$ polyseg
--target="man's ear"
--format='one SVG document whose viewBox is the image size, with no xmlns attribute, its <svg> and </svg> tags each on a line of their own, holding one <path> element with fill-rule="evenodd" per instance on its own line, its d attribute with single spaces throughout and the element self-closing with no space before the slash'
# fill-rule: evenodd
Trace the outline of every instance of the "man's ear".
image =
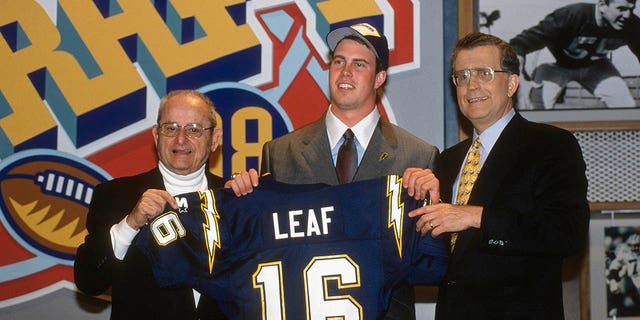
<svg viewBox="0 0 640 320">
<path fill-rule="evenodd" d="M 511 97 L 515 94 L 519 85 L 519 75 L 515 74 L 510 74 L 508 80 L 508 96 Z"/>
<path fill-rule="evenodd" d="M 158 125 L 156 124 L 154 124 L 152 128 L 152 134 L 154 138 L 154 143 L 157 148 L 158 140 L 158 134 L 159 136 Z"/>
<path fill-rule="evenodd" d="M 375 89 L 377 89 L 381 87 L 384 83 L 386 81 L 387 73 L 385 70 L 381 70 L 383 71 L 378 72 L 375 77 Z"/>
<path fill-rule="evenodd" d="M 212 134 L 211 151 L 212 153 L 215 152 L 221 141 L 222 135 L 222 129 L 217 127 L 212 129 Z"/>
</svg>

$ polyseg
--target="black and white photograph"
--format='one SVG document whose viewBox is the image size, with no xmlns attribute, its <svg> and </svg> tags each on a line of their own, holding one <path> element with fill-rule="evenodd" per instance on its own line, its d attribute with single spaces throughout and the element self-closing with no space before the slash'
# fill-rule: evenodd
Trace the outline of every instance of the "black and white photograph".
<svg viewBox="0 0 640 320">
<path fill-rule="evenodd" d="M 640 29 L 640 13 L 635 0 L 600 0 L 596 1 L 554 0 L 529 1 L 524 0 L 478 0 L 478 11 L 477 24 L 478 31 L 495 35 L 507 41 L 516 49 L 522 65 L 518 98 L 519 109 L 523 111 L 576 111 L 615 110 L 619 112 L 640 108 Z M 588 120 L 611 120 L 604 117 Z"/>
<path fill-rule="evenodd" d="M 605 280 L 607 292 L 607 314 L 609 318 L 620 317 L 627 317 L 640 316 L 640 226 L 635 227 L 609 227 L 605 228 L 604 246 L 605 250 Z"/>
</svg>

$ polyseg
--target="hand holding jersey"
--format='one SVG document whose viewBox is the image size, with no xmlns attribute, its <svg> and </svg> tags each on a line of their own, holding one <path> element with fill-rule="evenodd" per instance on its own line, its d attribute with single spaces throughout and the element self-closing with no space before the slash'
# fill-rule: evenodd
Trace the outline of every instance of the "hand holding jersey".
<svg viewBox="0 0 640 320">
<path fill-rule="evenodd" d="M 407 168 L 404 172 L 402 178 L 404 188 L 407 188 L 407 194 L 417 200 L 429 199 L 433 203 L 440 203 L 440 194 L 439 181 L 431 169 L 415 168 Z"/>
<path fill-rule="evenodd" d="M 165 190 L 153 189 L 148 189 L 143 194 L 132 211 L 127 215 L 126 220 L 127 224 L 133 229 L 137 230 L 144 226 L 149 220 L 155 218 L 158 214 L 162 213 L 163 209 L 167 206 L 177 209 L 177 204 L 174 198 Z"/>
<path fill-rule="evenodd" d="M 226 188 L 231 188 L 236 195 L 245 195 L 252 192 L 254 187 L 257 187 L 258 185 L 259 178 L 257 170 L 252 168 L 246 171 L 234 173 L 231 177 L 231 179 L 226 182 L 224 186 Z"/>
</svg>

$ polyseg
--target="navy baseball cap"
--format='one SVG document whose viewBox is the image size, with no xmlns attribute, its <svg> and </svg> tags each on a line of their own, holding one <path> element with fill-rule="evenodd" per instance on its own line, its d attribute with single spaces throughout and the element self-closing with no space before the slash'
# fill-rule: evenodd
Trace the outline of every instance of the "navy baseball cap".
<svg viewBox="0 0 640 320">
<path fill-rule="evenodd" d="M 340 41 L 349 36 L 354 36 L 364 41 L 367 45 L 375 54 L 376 58 L 380 60 L 382 66 L 385 71 L 388 67 L 388 62 L 389 52 L 388 43 L 386 37 L 382 34 L 374 27 L 367 23 L 361 23 L 350 26 L 338 28 L 330 32 L 327 36 L 327 43 L 332 53 L 334 51 Z"/>
</svg>

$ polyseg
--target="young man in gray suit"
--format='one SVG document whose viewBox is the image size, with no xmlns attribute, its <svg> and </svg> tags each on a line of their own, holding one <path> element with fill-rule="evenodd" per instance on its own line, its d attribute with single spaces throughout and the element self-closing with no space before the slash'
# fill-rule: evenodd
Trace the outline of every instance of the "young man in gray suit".
<svg viewBox="0 0 640 320">
<path fill-rule="evenodd" d="M 345 139 L 343 135 L 348 128 L 353 132 L 357 153 L 357 163 L 354 174 L 344 182 L 364 180 L 390 174 L 403 175 L 403 183 L 417 199 L 422 199 L 429 192 L 433 202 L 439 200 L 438 182 L 430 169 L 438 152 L 436 148 L 382 118 L 377 108 L 378 92 L 386 81 L 389 51 L 386 37 L 369 24 L 363 23 L 334 30 L 328 34 L 327 41 L 331 51 L 331 59 L 329 72 L 330 106 L 322 118 L 302 128 L 266 143 L 263 147 L 261 173 L 270 173 L 276 180 L 287 183 L 324 183 L 337 186 L 340 182 L 335 168 L 340 147 Z M 385 319 L 415 319 L 415 312 L 412 288 L 406 284 L 394 289 Z M 434 264 L 443 264 L 447 261 L 435 261 Z"/>
</svg>

